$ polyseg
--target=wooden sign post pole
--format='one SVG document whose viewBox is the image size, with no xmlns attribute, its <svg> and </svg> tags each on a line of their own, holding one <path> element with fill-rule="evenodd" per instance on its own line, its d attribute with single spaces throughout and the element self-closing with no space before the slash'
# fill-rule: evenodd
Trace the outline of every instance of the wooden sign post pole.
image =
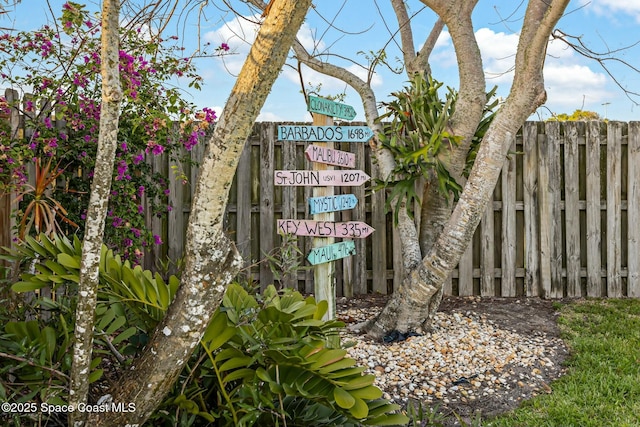
<svg viewBox="0 0 640 427">
<path fill-rule="evenodd" d="M 325 320 L 335 319 L 336 315 L 335 282 L 335 266 L 334 262 L 327 262 L 313 266 L 314 276 L 314 293 L 317 301 L 326 300 L 328 303 L 328 309 L 323 318 Z M 313 126 L 333 126 L 333 117 L 317 113 L 313 113 Z M 313 187 L 313 197 L 325 197 L 334 195 L 334 186 Z M 318 247 L 333 244 L 335 241 L 334 237 L 313 238 L 312 247 Z M 326 212 L 313 215 L 315 220 L 326 221 L 334 221 L 335 217 L 334 212 Z M 313 162 L 312 170 L 334 170 L 333 166 L 317 162 Z M 316 146 L 333 149 L 333 142 L 316 142 Z"/>
</svg>

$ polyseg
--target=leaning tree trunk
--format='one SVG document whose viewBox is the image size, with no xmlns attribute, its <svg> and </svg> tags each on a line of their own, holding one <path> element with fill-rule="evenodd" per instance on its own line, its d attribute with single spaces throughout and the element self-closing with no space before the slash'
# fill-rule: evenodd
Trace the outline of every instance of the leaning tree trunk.
<svg viewBox="0 0 640 427">
<path fill-rule="evenodd" d="M 69 404 L 77 408 L 80 403 L 87 403 L 90 367 L 92 356 L 93 336 L 98 285 L 99 266 L 103 235 L 117 145 L 120 102 L 122 95 L 119 73 L 119 18 L 120 0 L 103 0 L 102 12 L 101 55 L 102 97 L 97 154 L 86 221 L 82 252 L 75 325 L 75 338 L 69 396 Z M 70 412 L 69 418 L 72 425 L 83 426 L 86 413 Z"/>
<path fill-rule="evenodd" d="M 374 338 L 380 338 L 391 330 L 408 331 L 423 328 L 430 317 L 431 300 L 442 288 L 444 282 L 459 261 L 471 240 L 474 232 L 491 197 L 512 140 L 518 129 L 531 113 L 546 100 L 542 72 L 549 35 L 568 4 L 568 0 L 555 0 L 550 2 L 531 1 L 527 9 L 518 47 L 514 80 L 509 96 L 497 114 L 482 143 L 467 183 L 449 221 L 429 252 L 417 268 L 411 271 L 380 314 L 365 326 L 365 331 Z"/>
<path fill-rule="evenodd" d="M 223 218 L 232 181 L 240 155 L 253 124 L 285 60 L 290 47 L 312 0 L 275 0 L 256 38 L 209 143 L 201 166 L 188 226 L 185 253 L 185 266 L 180 287 L 163 321 L 157 328 L 141 356 L 136 359 L 111 394 L 114 402 L 135 403 L 136 410 L 132 413 L 115 413 L 91 414 L 90 421 L 99 427 L 129 424 L 142 424 L 153 412 L 174 383 L 181 370 L 196 347 L 214 311 L 218 307 L 226 287 L 241 267 L 242 260 L 233 244 L 224 233 Z"/>
</svg>

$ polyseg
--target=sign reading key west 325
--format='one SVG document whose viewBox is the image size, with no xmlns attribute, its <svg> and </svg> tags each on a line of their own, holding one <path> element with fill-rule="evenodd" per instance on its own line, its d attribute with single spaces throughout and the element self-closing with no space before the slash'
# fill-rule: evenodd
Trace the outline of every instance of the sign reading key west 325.
<svg viewBox="0 0 640 427">
<path fill-rule="evenodd" d="M 356 115 L 355 109 L 352 106 L 335 102 L 330 100 L 313 96 L 309 96 L 308 107 L 308 111 L 325 115 L 327 116 L 336 117 L 347 120 L 352 120 Z"/>
</svg>

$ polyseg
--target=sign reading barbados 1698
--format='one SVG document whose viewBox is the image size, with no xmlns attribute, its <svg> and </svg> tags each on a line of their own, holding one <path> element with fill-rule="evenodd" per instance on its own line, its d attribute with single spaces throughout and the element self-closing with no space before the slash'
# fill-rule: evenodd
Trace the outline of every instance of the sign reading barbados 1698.
<svg viewBox="0 0 640 427">
<path fill-rule="evenodd" d="M 299 125 L 278 125 L 278 140 L 285 141 L 301 141 L 324 142 L 366 142 L 373 136 L 373 132 L 369 127 L 363 126 L 321 126 Z"/>
</svg>

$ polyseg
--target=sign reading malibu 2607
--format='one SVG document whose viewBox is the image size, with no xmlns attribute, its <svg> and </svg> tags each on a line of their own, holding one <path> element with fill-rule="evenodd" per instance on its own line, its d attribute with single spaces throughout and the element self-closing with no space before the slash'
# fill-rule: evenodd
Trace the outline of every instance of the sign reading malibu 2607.
<svg viewBox="0 0 640 427">
<path fill-rule="evenodd" d="M 355 154 L 325 146 L 321 143 L 340 142 L 364 143 L 373 137 L 373 131 L 365 126 L 335 126 L 282 125 L 278 127 L 278 140 L 289 141 L 315 142 L 322 145 L 309 145 L 304 152 L 310 161 L 340 167 L 355 168 Z M 342 239 L 364 238 L 375 232 L 374 228 L 363 222 L 357 221 L 335 222 L 331 219 L 327 221 L 288 219 L 277 220 L 278 233 L 302 236 L 344 238 Z M 360 186 L 371 178 L 363 170 L 275 170 L 274 175 L 274 184 L 278 186 Z M 309 211 L 312 215 L 352 209 L 359 203 L 354 194 L 343 194 L 309 198 Z M 307 260 L 314 265 L 326 263 L 355 254 L 355 244 L 351 239 L 334 244 L 314 247 L 308 255 Z M 353 107 L 318 97 L 309 96 L 308 110 L 315 113 L 347 120 L 353 119 L 356 114 Z"/>
</svg>

